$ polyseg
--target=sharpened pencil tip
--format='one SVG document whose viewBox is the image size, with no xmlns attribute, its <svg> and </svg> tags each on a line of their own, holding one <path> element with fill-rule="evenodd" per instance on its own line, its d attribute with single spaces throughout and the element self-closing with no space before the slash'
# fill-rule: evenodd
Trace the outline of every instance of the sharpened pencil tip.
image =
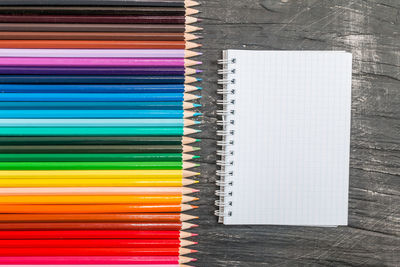
<svg viewBox="0 0 400 267">
<path fill-rule="evenodd" d="M 199 181 L 194 181 L 194 184 L 199 183 Z"/>
<path fill-rule="evenodd" d="M 201 116 L 203 114 L 199 112 L 197 112 L 193 114 L 194 118 L 196 116 Z"/>
<path fill-rule="evenodd" d="M 194 228 L 199 227 L 199 225 L 195 224 L 194 224 L 190 226 L 190 228 Z"/>
<path fill-rule="evenodd" d="M 195 124 L 201 124 L 201 121 L 194 121 Z"/>
<path fill-rule="evenodd" d="M 194 193 L 199 192 L 201 191 L 197 189 L 192 189 L 193 194 Z M 195 218 L 198 219 L 197 215 Z"/>
<path fill-rule="evenodd" d="M 202 73 L 204 71 L 202 70 L 197 69 L 196 72 L 197 73 Z"/>
<path fill-rule="evenodd" d="M 198 234 L 194 233 L 192 233 L 191 236 L 193 237 L 194 236 L 198 236 Z"/>
<path fill-rule="evenodd" d="M 197 151 L 200 150 L 200 147 L 192 147 L 193 151 Z"/>
<path fill-rule="evenodd" d="M 200 82 L 204 79 L 201 78 L 196 78 L 197 81 Z"/>
<path fill-rule="evenodd" d="M 196 155 L 191 158 L 193 159 L 197 159 L 201 157 L 197 155 Z"/>
<path fill-rule="evenodd" d="M 193 245 L 197 245 L 199 243 L 197 242 L 193 242 Z"/>
<path fill-rule="evenodd" d="M 203 88 L 204 87 L 196 86 L 197 91 L 198 90 L 202 90 Z"/>
<path fill-rule="evenodd" d="M 195 133 L 199 133 L 203 131 L 200 130 L 196 130 Z"/>
<path fill-rule="evenodd" d="M 197 250 L 192 250 L 194 249 L 190 250 L 190 253 L 197 253 L 199 251 Z"/>
<path fill-rule="evenodd" d="M 192 209 L 196 209 L 200 207 L 198 206 L 192 205 L 191 207 Z M 198 182 L 198 181 L 197 180 L 197 182 Z"/>
<path fill-rule="evenodd" d="M 203 105 L 199 104 L 193 104 L 193 107 L 198 108 L 196 107 L 201 107 Z"/>
</svg>

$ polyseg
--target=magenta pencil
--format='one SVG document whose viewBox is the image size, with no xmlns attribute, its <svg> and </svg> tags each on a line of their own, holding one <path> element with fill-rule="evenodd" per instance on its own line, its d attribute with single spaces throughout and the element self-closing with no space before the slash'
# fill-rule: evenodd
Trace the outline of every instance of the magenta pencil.
<svg viewBox="0 0 400 267">
<path fill-rule="evenodd" d="M 181 58 L 98 58 L 100 57 L 86 58 L 82 57 L 76 58 L 61 57 L 57 58 L 37 57 L 2 57 L 0 60 L 0 66 L 51 66 L 74 67 L 129 67 L 140 66 L 144 67 L 149 66 L 163 66 L 167 67 L 180 66 L 190 66 L 198 64 L 198 62 Z"/>
<path fill-rule="evenodd" d="M 27 264 L 30 265 L 39 264 L 44 265 L 67 264 L 101 264 L 105 265 L 112 264 L 174 264 L 186 263 L 191 261 L 195 261 L 194 259 L 180 256 L 27 256 L 11 257 L 5 256 L 0 258 L 0 264 L 23 265 Z"/>
</svg>

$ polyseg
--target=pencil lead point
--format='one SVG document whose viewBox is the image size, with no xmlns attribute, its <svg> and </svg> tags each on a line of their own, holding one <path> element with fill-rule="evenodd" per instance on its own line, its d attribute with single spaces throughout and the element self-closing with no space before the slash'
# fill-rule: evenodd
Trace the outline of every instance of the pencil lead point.
<svg viewBox="0 0 400 267">
<path fill-rule="evenodd" d="M 194 224 L 190 226 L 192 227 L 190 228 L 195 228 L 200 226 L 198 224 Z"/>
<path fill-rule="evenodd" d="M 196 81 L 200 82 L 204 79 L 201 78 L 196 78 Z"/>
<path fill-rule="evenodd" d="M 201 133 L 203 131 L 199 130 L 196 130 L 195 133 Z"/>
<path fill-rule="evenodd" d="M 193 149 L 193 151 L 197 151 L 200 150 L 200 147 L 192 147 Z"/>
<path fill-rule="evenodd" d="M 201 121 L 194 121 L 194 123 L 198 125 L 199 124 L 201 124 Z"/>
<path fill-rule="evenodd" d="M 197 112 L 193 114 L 193 117 L 197 116 L 201 116 L 203 114 L 199 112 Z"/>
<path fill-rule="evenodd" d="M 197 91 L 198 90 L 202 90 L 203 88 L 204 87 L 196 86 Z"/>
<path fill-rule="evenodd" d="M 201 139 L 195 139 L 195 142 L 201 142 Z M 196 155 L 196 157 L 197 157 L 197 156 Z M 198 157 L 199 157 L 199 156 L 198 155 Z"/>
<path fill-rule="evenodd" d="M 196 155 L 191 158 L 193 159 L 197 159 L 201 157 L 197 155 Z"/>
<path fill-rule="evenodd" d="M 198 234 L 194 233 L 192 233 L 191 236 L 193 237 L 194 236 L 198 236 Z"/>
<path fill-rule="evenodd" d="M 196 72 L 197 73 L 202 73 L 204 71 L 202 70 L 197 69 Z"/>
<path fill-rule="evenodd" d="M 198 108 L 196 107 L 201 107 L 203 105 L 199 104 L 193 104 L 193 107 Z"/>
<path fill-rule="evenodd" d="M 199 181 L 194 181 L 194 184 L 199 183 Z"/>
</svg>

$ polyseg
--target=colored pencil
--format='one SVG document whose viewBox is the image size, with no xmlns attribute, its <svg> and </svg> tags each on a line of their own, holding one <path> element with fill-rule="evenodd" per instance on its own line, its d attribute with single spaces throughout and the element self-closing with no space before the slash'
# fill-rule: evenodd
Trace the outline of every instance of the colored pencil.
<svg viewBox="0 0 400 267">
<path fill-rule="evenodd" d="M 194 167 L 198 167 L 198 164 L 185 162 L 184 163 L 180 162 L 0 162 L 0 170 L 172 170 L 189 169 Z"/>
<path fill-rule="evenodd" d="M 26 196 L 0 196 L 0 204 L 129 204 L 177 204 L 185 203 L 193 201 L 198 200 L 197 198 L 184 195 L 169 195 L 161 196 L 153 195 L 149 196 L 145 195 L 115 195 L 106 195 L 102 196 L 98 195 L 93 196 L 93 195 L 86 196 L 82 195 L 60 196 L 49 195 L 39 196 Z"/>
<path fill-rule="evenodd" d="M 0 57 L 4 57 L 8 58 L 12 57 L 37 58 L 43 57 L 48 58 L 65 58 L 71 57 L 72 58 L 145 58 L 187 58 L 201 55 L 201 53 L 188 50 L 178 49 L 139 49 L 141 50 L 133 49 L 126 49 L 122 50 L 112 49 L 87 49 L 83 50 L 57 49 L 0 49 Z"/>
<path fill-rule="evenodd" d="M 34 128 L 20 127 L 0 127 L 0 136 L 107 136 L 111 135 L 118 136 L 178 136 L 187 135 L 200 132 L 201 131 L 188 128 L 176 127 L 163 128 L 141 127 L 119 127 L 115 128 L 111 127 L 58 127 L 54 128 L 48 127 L 38 127 Z"/>
<path fill-rule="evenodd" d="M 44 101 L 48 102 L 59 101 L 70 101 L 93 102 L 100 101 L 123 102 L 127 101 L 142 102 L 150 102 L 185 101 L 189 101 L 198 99 L 201 97 L 192 94 L 182 93 L 160 93 L 156 94 L 150 93 L 26 93 L 22 94 L 18 93 L 2 93 L 0 96 L 0 101 Z"/>
<path fill-rule="evenodd" d="M 194 159 L 199 157 L 188 154 L 174 153 L 140 153 L 136 154 L 128 153 L 103 153 L 105 154 L 99 153 L 94 154 L 90 153 L 85 154 L 65 153 L 37 154 L 39 153 L 25 154 L 24 153 L 18 154 L 11 153 L 9 154 L 0 154 L 0 162 L 24 162 L 28 161 L 33 162 L 72 162 L 76 161 L 93 162 L 129 162 L 152 161 L 174 161 L 189 160 Z"/>
<path fill-rule="evenodd" d="M 188 33 L 170 32 L 171 33 L 165 32 L 108 32 L 28 32 L 24 31 L 14 32 L 8 31 L 6 35 L 0 35 L 0 40 L 120 40 L 143 41 L 151 40 L 154 41 L 182 41 L 184 40 L 189 41 L 196 40 L 203 37 L 196 35 Z"/>
<path fill-rule="evenodd" d="M 128 214 L 0 214 L 0 223 L 18 223 L 25 222 L 23 223 L 54 222 L 123 222 L 144 222 L 148 223 L 155 222 L 181 222 L 191 220 L 197 218 L 197 217 L 189 215 L 177 213 L 132 213 Z"/>
<path fill-rule="evenodd" d="M 109 153 L 116 154 L 127 153 L 131 154 L 136 153 L 180 153 L 184 152 L 185 153 L 199 150 L 198 147 L 175 145 L 159 145 L 155 146 L 147 145 L 138 145 L 128 146 L 124 145 L 120 146 L 109 145 L 105 146 L 99 145 L 78 146 L 66 145 L 58 145 L 56 146 L 0 146 L 0 152 L 4 154 L 11 153 L 39 154 L 40 153 L 48 154 L 55 153 L 59 154 L 66 153 L 72 153 L 76 154 L 80 153 L 84 154 L 89 153 Z M 128 167 L 129 163 L 127 162 L 113 162 L 114 167 Z M 93 167 L 97 164 L 106 164 L 103 162 L 95 163 L 89 161 L 87 166 Z M 142 167 L 149 167 L 156 163 L 150 162 L 148 163 L 143 163 Z M 65 163 L 66 168 L 73 168 L 73 162 Z M 166 162 L 165 166 L 169 168 L 174 167 L 174 163 Z M 139 167 L 141 163 L 137 162 L 133 163 L 132 167 Z M 80 162 L 75 163 L 78 165 L 84 164 L 81 167 L 86 163 Z M 52 163 L 45 163 L 48 167 L 50 167 Z M 187 163 L 186 167 L 190 167 L 191 165 Z M 5 166 L 9 164 L 6 163 L 1 163 Z M 160 167 L 163 163 L 157 163 Z M 16 163 L 15 167 L 21 163 Z M 14 165 L 11 162 L 9 166 Z M 61 163 L 55 163 L 57 165 Z"/>
<path fill-rule="evenodd" d="M 87 83 L 98 84 L 176 84 L 191 83 L 201 81 L 201 79 L 184 75 L 180 76 L 105 76 L 73 75 L 53 75 L 49 76 L 43 75 L 0 75 L 0 83 L 10 84 L 8 83 L 35 84 L 83 84 Z"/>
<path fill-rule="evenodd" d="M 24 265 L 28 264 L 52 265 L 67 264 L 71 265 L 84 264 L 90 264 L 88 265 L 98 264 L 110 266 L 110 264 L 145 264 L 146 266 L 150 264 L 176 264 L 187 263 L 195 260 L 196 259 L 180 256 L 31 256 L 9 257 L 4 256 L 0 258 L 0 264 Z"/>
<path fill-rule="evenodd" d="M 178 7 L 139 7 L 131 6 L 133 7 L 125 6 L 121 7 L 117 6 L 45 6 L 28 6 L 0 6 L 0 14 L 21 15 L 117 15 L 121 16 L 126 15 L 150 15 L 157 16 L 155 15 L 170 16 L 184 16 L 197 14 L 198 10 L 192 8 Z"/>
<path fill-rule="evenodd" d="M 91 84 L 70 85 L 66 84 L 56 84 L 58 85 L 50 84 L 0 84 L 0 91 L 4 93 L 18 93 L 22 92 L 27 93 L 31 92 L 40 93 L 50 92 L 67 93 L 116 93 L 182 93 L 189 92 L 201 89 L 201 87 L 181 84 L 147 84 L 113 85 Z"/>
<path fill-rule="evenodd" d="M 34 48 L 47 49 L 117 49 L 191 49 L 196 48 L 202 46 L 195 43 L 190 42 L 174 41 L 114 41 L 92 40 L 22 40 L 0 40 L 0 48 L 17 48 L 30 49 Z M 145 25 L 151 25 L 149 24 L 142 24 Z"/>
<path fill-rule="evenodd" d="M 46 248 L 2 248 L 0 251 L 0 256 L 153 256 L 151 255 L 160 256 L 175 256 L 184 255 L 195 252 L 197 251 L 189 249 L 183 248 L 54 248 L 50 249 Z"/>
<path fill-rule="evenodd" d="M 186 102 L 118 102 L 31 102 L 27 102 L 0 102 L 0 110 L 119 110 L 123 109 L 128 110 L 186 110 L 202 106 L 194 103 Z"/>
<path fill-rule="evenodd" d="M 149 178 L 135 179 L 68 179 L 17 179 L 14 178 L 10 179 L 0 179 L 0 187 L 68 187 L 167 187 L 186 186 L 192 184 L 199 182 L 194 180 L 188 179 L 153 179 Z"/>
<path fill-rule="evenodd" d="M 190 126 L 195 125 L 201 123 L 193 120 L 185 119 L 0 119 L 0 127 L 175 127 Z"/>
<path fill-rule="evenodd" d="M 164 16 L 160 15 L 156 16 L 152 15 L 119 16 L 109 15 L 105 16 L 101 16 L 71 15 L 24 15 L 20 16 L 16 15 L 0 15 L 0 22 L 11 23 L 107 23 L 139 23 L 166 24 L 190 24 L 202 21 L 194 17 L 186 16 L 182 15 L 174 16 Z"/>
<path fill-rule="evenodd" d="M 119 137 L 115 136 L 99 137 L 87 137 L 83 136 L 63 137 L 9 137 L 0 137 L 0 145 L 181 145 L 186 145 L 201 141 L 197 139 L 185 136 L 169 137 L 162 136 L 148 137 Z M 135 161 L 136 156 L 138 160 L 151 161 L 146 159 L 163 156 L 162 158 L 169 159 L 160 161 L 169 161 L 174 158 L 182 158 L 181 155 L 175 154 L 149 154 L 147 157 L 142 154 L 111 154 L 110 157 L 119 157 L 128 159 L 131 161 Z M 5 158 L 0 153 L 0 159 L 4 160 Z M 183 157 L 184 159 L 191 159 L 194 157 Z M 19 154 L 22 158 L 26 157 L 23 155 Z M 27 155 L 25 156 L 31 157 L 31 155 Z M 96 155 L 88 155 L 92 157 Z M 52 157 L 57 155 L 52 154 Z M 8 156 L 14 156 L 9 154 L 8 154 Z"/>
<path fill-rule="evenodd" d="M 42 137 L 0 137 L 0 145 L 178 145 L 180 144 L 185 145 L 200 141 L 200 139 L 196 139 L 185 136 L 181 137 L 170 137 L 160 136 L 150 137 L 146 136 L 142 137 L 119 137 L 115 136 L 95 137 L 76 136 L 70 137 Z M 155 157 L 160 157 L 160 159 L 170 159 L 168 160 L 159 160 L 162 161 L 169 161 L 175 158 L 183 158 L 177 154 L 150 154 L 146 156 L 142 154 L 111 154 L 109 158 L 124 158 L 125 160 L 134 161 L 140 160 L 147 161 Z M 0 153 L 0 161 L 4 161 L 8 157 L 19 157 L 16 155 L 10 155 L 4 156 Z M 20 154 L 22 159 L 26 157 L 31 158 L 32 155 L 26 155 Z M 88 158 L 96 156 L 92 154 L 87 156 Z M 61 156 L 52 154 L 50 157 L 54 157 Z M 184 159 L 192 159 L 192 157 L 184 157 Z M 44 160 L 47 156 L 40 155 Z M 84 154 L 83 157 L 87 157 Z"/>
<path fill-rule="evenodd" d="M 74 223 L 62 222 L 58 222 L 54 223 L 0 223 L 0 230 L 57 230 L 143 230 L 148 230 L 152 231 L 157 230 L 165 230 L 174 231 L 185 230 L 198 226 L 193 224 L 182 222 L 153 222 L 149 223 L 145 222 L 124 223 L 120 222 L 103 222 L 99 223 L 87 222 Z M 1 251 L 4 249 L 0 249 Z"/>
<path fill-rule="evenodd" d="M 104 213 L 108 214 L 119 213 L 144 213 L 167 212 L 179 212 L 186 211 L 197 208 L 197 206 L 189 205 L 185 204 L 177 205 L 154 204 L 150 205 L 117 204 L 113 205 L 108 204 L 104 205 L 100 204 L 92 205 L 38 205 L 25 204 L 21 205 L 0 205 L 0 213 L 31 214 L 57 214 L 61 213 L 66 214 L 74 213 L 89 214 L 95 214 Z"/>
<path fill-rule="evenodd" d="M 189 33 L 202 30 L 202 28 L 190 25 L 178 24 L 63 24 L 59 23 L 55 24 L 51 23 L 0 23 L 0 31 L 13 32 L 13 31 L 34 32 L 93 32 L 136 33 Z M 161 47 L 160 49 L 165 49 L 165 47 Z"/>
<path fill-rule="evenodd" d="M 0 0 L 0 5 L 9 6 L 18 6 L 22 5 L 37 6 L 90 6 L 94 5 L 97 6 L 153 6 L 168 7 L 166 6 L 175 7 L 189 7 L 199 5 L 197 2 L 190 0 L 127 0 L 67 0 Z"/>
<path fill-rule="evenodd" d="M 71 119 L 78 118 L 95 118 L 99 119 L 104 118 L 119 118 L 124 119 L 128 118 L 133 119 L 149 118 L 158 119 L 162 118 L 167 119 L 174 119 L 189 118 L 202 115 L 201 113 L 178 110 L 55 110 L 50 113 L 46 110 L 3 110 L 0 114 L 0 118 L 36 118 L 34 119 L 59 118 Z M 169 130 L 165 133 L 172 133 L 174 128 L 180 128 L 178 127 L 170 128 L 170 130 L 161 128 L 154 130 L 156 131 L 146 130 L 153 133 L 149 134 L 154 136 L 159 129 L 161 136 L 164 130 Z M 122 129 L 114 129 L 115 133 L 122 132 L 129 132 L 129 129 L 133 130 L 135 127 L 119 127 Z M 149 127 L 137 127 L 138 131 L 139 132 Z M 7 130 L 6 126 L 0 129 L 1 133 Z M 107 127 L 95 127 L 100 129 Z M 72 128 L 70 132 L 75 132 Z M 41 128 L 46 131 L 45 127 Z M 94 126 L 92 130 L 88 130 L 93 132 Z M 122 128 L 128 129 L 126 131 Z M 31 130 L 35 131 L 37 130 L 33 129 Z"/>
<path fill-rule="evenodd" d="M 150 68 L 128 67 L 119 68 L 115 68 L 89 67 L 90 68 L 82 67 L 84 68 L 76 67 L 32 67 L 0 67 L 0 75 L 120 75 L 118 76 L 126 75 L 145 75 L 156 76 L 169 75 L 173 76 L 180 75 L 191 75 L 203 72 L 202 71 L 190 68 L 170 67 Z M 35 86 L 36 90 L 39 86 Z M 110 89 L 108 92 L 112 92 Z M 38 91 L 39 94 L 42 91 Z M 14 92 L 12 91 L 6 91 L 9 92 Z"/>
<path fill-rule="evenodd" d="M 70 248 L 177 248 L 189 246 L 197 244 L 197 242 L 187 241 L 189 240 L 167 239 L 68 239 L 64 240 L 50 239 L 36 239 L 30 240 L 0 240 L 0 248 L 63 248 L 61 247 Z"/>
<path fill-rule="evenodd" d="M 146 231 L 124 230 L 89 230 L 85 231 L 73 230 L 68 231 L 0 231 L 0 239 L 14 239 L 12 240 L 21 239 L 25 240 L 30 239 L 98 239 L 175 239 L 192 237 L 198 235 L 189 233 L 182 231 Z"/>
<path fill-rule="evenodd" d="M 180 58 L 125 58 L 87 57 L 0 57 L 0 66 L 50 66 L 73 67 L 145 67 L 173 67 L 190 66 L 202 63 L 201 62 Z"/>
<path fill-rule="evenodd" d="M 180 179 L 194 176 L 200 174 L 192 171 L 182 170 L 85 170 L 79 171 L 73 170 L 55 171 L 49 170 L 51 171 L 0 171 L 0 180 L 5 179 L 78 179 L 109 179 L 110 181 L 114 179 L 128 179 L 132 180 L 137 179 Z"/>
<path fill-rule="evenodd" d="M 183 195 L 197 192 L 200 191 L 195 189 L 184 187 L 110 187 L 106 188 L 102 187 L 93 187 L 79 188 L 74 187 L 70 188 L 0 188 L 0 195 L 145 195 L 176 195 L 183 194 Z M 2 216 L 0 213 L 0 218 Z M 7 217 L 10 219 L 12 217 Z"/>
</svg>

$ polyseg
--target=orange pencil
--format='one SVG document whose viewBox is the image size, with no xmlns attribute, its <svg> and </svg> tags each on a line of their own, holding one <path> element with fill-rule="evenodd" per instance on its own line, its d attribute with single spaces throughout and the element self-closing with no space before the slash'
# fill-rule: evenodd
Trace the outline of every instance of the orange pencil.
<svg viewBox="0 0 400 267">
<path fill-rule="evenodd" d="M 150 204 L 145 205 L 141 204 L 134 205 L 128 204 L 119 204 L 111 205 L 107 204 L 101 205 L 38 205 L 25 204 L 21 205 L 0 205 L 0 213 L 13 213 L 17 214 L 32 213 L 44 213 L 48 214 L 61 213 L 144 213 L 167 212 L 177 212 L 186 211 L 197 208 L 197 206 L 190 205 L 184 204 L 177 205 L 157 204 L 158 205 Z"/>
</svg>

